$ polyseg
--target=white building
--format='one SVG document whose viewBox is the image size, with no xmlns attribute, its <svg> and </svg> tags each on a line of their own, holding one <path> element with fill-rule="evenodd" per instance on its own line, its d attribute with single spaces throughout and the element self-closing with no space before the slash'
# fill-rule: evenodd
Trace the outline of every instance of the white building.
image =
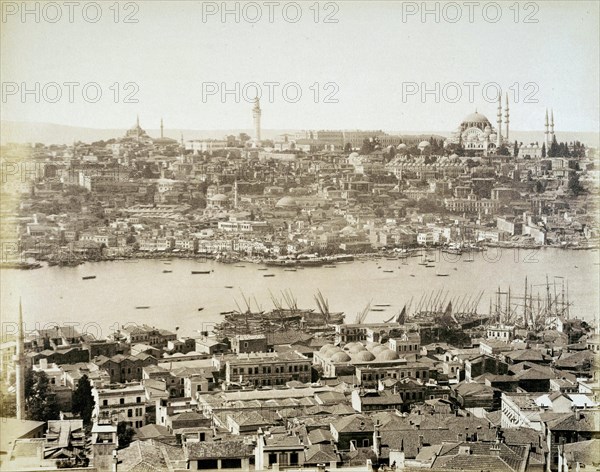
<svg viewBox="0 0 600 472">
<path fill-rule="evenodd" d="M 105 388 L 101 388 L 93 387 L 92 394 L 95 402 L 93 414 L 93 418 L 114 418 L 119 422 L 124 422 L 128 424 L 132 427 L 139 428 L 145 425 L 146 417 L 146 399 L 144 387 L 139 383 L 134 383 L 130 384 L 112 384 Z"/>
</svg>

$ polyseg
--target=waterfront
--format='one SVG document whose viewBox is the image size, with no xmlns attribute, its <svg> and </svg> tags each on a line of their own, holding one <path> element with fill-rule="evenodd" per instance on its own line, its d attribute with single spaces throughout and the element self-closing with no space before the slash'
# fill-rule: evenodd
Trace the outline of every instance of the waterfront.
<svg viewBox="0 0 600 472">
<path fill-rule="evenodd" d="M 560 289 L 563 280 L 568 281 L 569 297 L 572 303 L 571 315 L 590 320 L 597 319 L 599 308 L 597 288 L 600 283 L 598 265 L 599 251 L 573 251 L 546 248 L 538 250 L 491 249 L 484 253 L 475 253 L 473 263 L 463 262 L 468 257 L 430 252 L 428 257 L 436 259 L 433 269 L 420 265 L 420 257 L 394 260 L 380 259 L 338 264 L 335 268 L 308 268 L 294 272 L 271 267 L 266 271 L 258 271 L 263 265 L 250 263 L 222 264 L 210 260 L 203 262 L 192 260 L 139 260 L 87 263 L 74 268 L 48 267 L 31 271 L 1 271 L 3 324 L 15 321 L 19 296 L 24 300 L 24 319 L 27 329 L 34 327 L 33 320 L 41 327 L 77 323 L 80 329 L 92 333 L 100 326 L 103 337 L 120 325 L 128 323 L 145 323 L 174 330 L 179 325 L 181 335 L 195 335 L 197 330 L 210 330 L 213 323 L 221 321 L 220 312 L 237 309 L 235 300 L 245 309 L 242 294 L 252 299 L 252 309 L 258 304 L 264 311 L 273 308 L 269 291 L 278 297 L 283 290 L 291 289 L 301 308 L 317 308 L 313 296 L 320 290 L 328 298 L 332 311 L 345 311 L 347 323 L 370 301 L 374 304 L 390 304 L 383 312 L 370 312 L 366 322 L 376 322 L 389 318 L 414 296 L 416 302 L 423 292 L 444 289 L 452 295 L 473 295 L 485 289 L 479 308 L 479 313 L 487 313 L 490 299 L 498 288 L 505 290 L 510 286 L 515 294 L 523 291 L 525 276 L 534 287 L 534 295 L 544 299 L 546 277 Z M 212 271 L 208 274 L 191 275 L 191 271 Z M 81 279 L 95 274 L 93 281 Z M 3 332 L 11 331 L 10 325 L 5 325 Z M 263 274 L 276 274 L 266 279 Z M 138 310 L 139 305 L 149 309 Z"/>
</svg>

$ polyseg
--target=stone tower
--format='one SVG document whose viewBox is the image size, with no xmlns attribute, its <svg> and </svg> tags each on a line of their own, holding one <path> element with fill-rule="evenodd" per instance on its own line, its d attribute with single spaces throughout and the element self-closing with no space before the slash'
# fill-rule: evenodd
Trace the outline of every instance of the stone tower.
<svg viewBox="0 0 600 472">
<path fill-rule="evenodd" d="M 255 98 L 255 103 L 253 109 L 254 132 L 255 134 L 254 138 L 258 146 L 261 141 L 261 123 L 260 125 L 261 117 L 261 111 L 260 107 L 259 98 Z"/>
</svg>

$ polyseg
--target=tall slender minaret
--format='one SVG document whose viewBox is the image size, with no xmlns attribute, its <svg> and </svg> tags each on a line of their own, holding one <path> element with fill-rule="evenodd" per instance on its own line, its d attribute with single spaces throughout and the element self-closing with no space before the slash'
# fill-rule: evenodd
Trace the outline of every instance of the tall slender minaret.
<svg viewBox="0 0 600 472">
<path fill-rule="evenodd" d="M 160 127 L 160 138 L 163 139 L 164 137 L 164 132 L 163 119 L 161 116 Z"/>
<path fill-rule="evenodd" d="M 234 183 L 234 208 L 237 208 L 238 206 L 238 184 L 237 177 Z"/>
<path fill-rule="evenodd" d="M 25 394 L 24 390 L 25 386 L 24 371 L 25 365 L 24 342 L 24 335 L 22 311 L 22 304 L 20 298 L 19 303 L 18 337 L 17 343 L 15 360 L 16 374 L 16 409 L 17 419 L 21 420 L 25 420 Z"/>
<path fill-rule="evenodd" d="M 253 108 L 253 117 L 254 123 L 255 139 L 257 144 L 260 144 L 261 138 L 261 129 L 260 125 L 261 115 L 261 111 L 258 96 L 255 99 L 255 104 Z"/>
<path fill-rule="evenodd" d="M 505 135 L 507 143 L 509 142 L 509 106 L 508 93 L 506 93 L 505 100 Z"/>
<path fill-rule="evenodd" d="M 502 143 L 502 111 L 501 98 L 501 94 L 499 94 L 498 99 L 497 121 L 497 131 L 496 148 L 500 147 Z"/>
<path fill-rule="evenodd" d="M 553 109 L 551 109 L 550 122 L 550 134 L 549 139 L 550 137 L 550 143 L 552 143 L 553 142 L 555 137 L 554 132 L 554 122 Z"/>
<path fill-rule="evenodd" d="M 549 124 L 548 115 L 548 111 L 546 108 L 545 118 L 545 122 L 544 141 L 546 145 L 546 152 L 548 151 L 549 143 Z"/>
<path fill-rule="evenodd" d="M 136 117 L 136 137 L 137 141 L 139 141 L 140 135 L 140 129 L 139 118 L 139 114 L 137 114 Z"/>
</svg>

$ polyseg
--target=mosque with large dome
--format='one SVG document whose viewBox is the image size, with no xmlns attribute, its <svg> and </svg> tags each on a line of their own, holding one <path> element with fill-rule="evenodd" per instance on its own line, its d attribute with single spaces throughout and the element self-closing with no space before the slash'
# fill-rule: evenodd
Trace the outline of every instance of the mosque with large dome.
<svg viewBox="0 0 600 472">
<path fill-rule="evenodd" d="M 505 134 L 502 133 L 502 113 L 501 96 L 498 97 L 497 126 L 494 128 L 486 116 L 480 113 L 476 110 L 464 118 L 456 131 L 446 140 L 445 145 L 454 144 L 461 144 L 465 151 L 473 153 L 476 156 L 486 156 L 494 153 L 500 146 L 509 144 L 509 113 L 508 96 L 507 94 L 504 115 Z"/>
</svg>

